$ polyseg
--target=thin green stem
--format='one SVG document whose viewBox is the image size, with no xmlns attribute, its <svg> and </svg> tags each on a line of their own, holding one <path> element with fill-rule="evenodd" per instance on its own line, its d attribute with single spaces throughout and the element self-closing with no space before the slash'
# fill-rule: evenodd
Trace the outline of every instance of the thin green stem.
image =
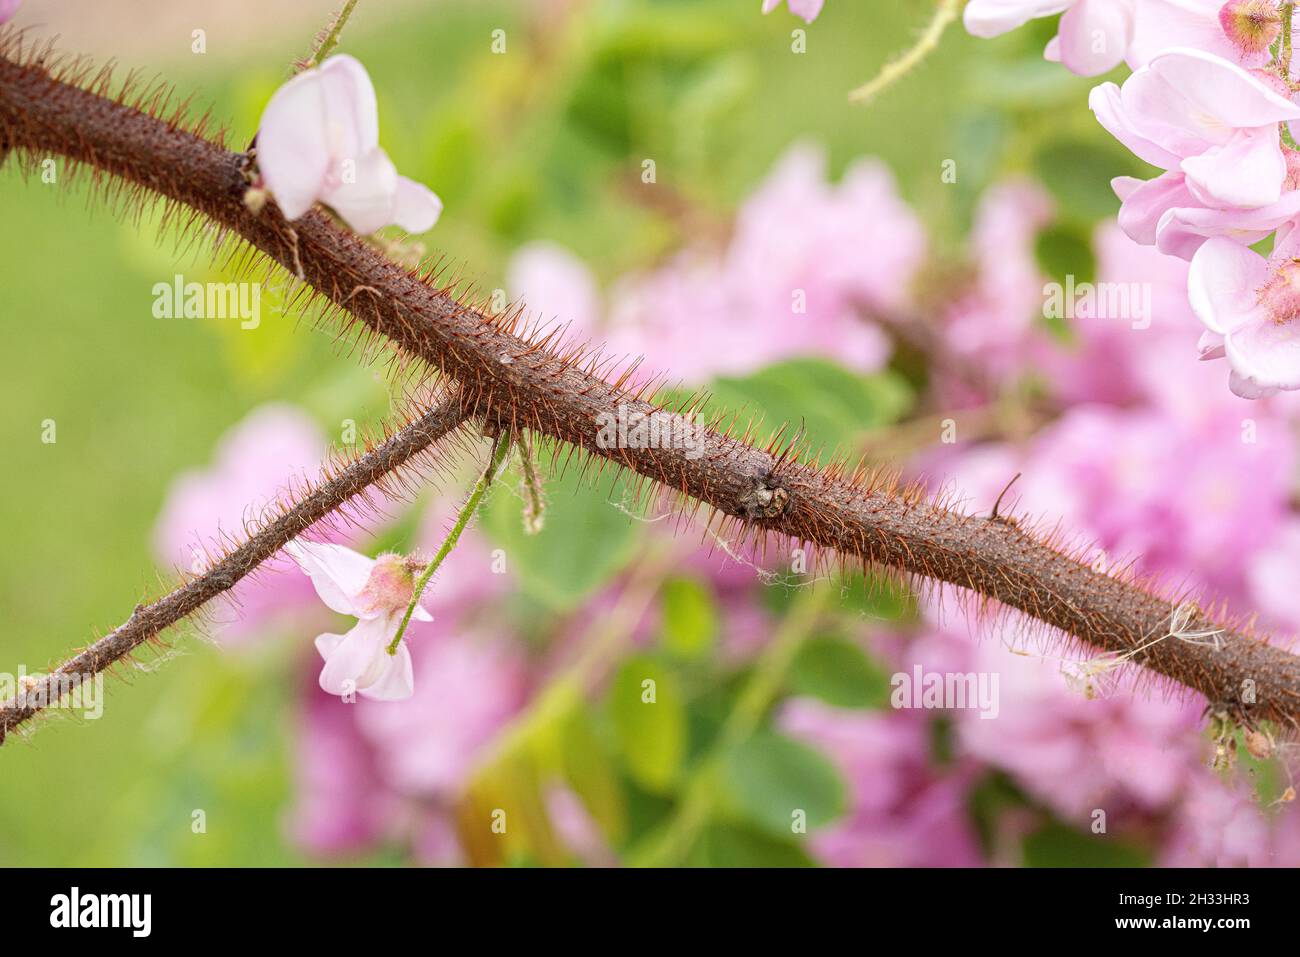
<svg viewBox="0 0 1300 957">
<path fill-rule="evenodd" d="M 301 65 L 300 72 L 318 66 L 338 44 L 343 28 L 351 15 L 359 0 L 345 0 L 343 6 L 334 17 L 326 31 L 317 44 L 311 56 Z"/>
<path fill-rule="evenodd" d="M 1292 28 L 1294 5 L 1293 0 L 1289 0 L 1281 6 L 1282 26 L 1280 67 L 1284 79 L 1289 83 L 1291 79 L 1291 66 L 1293 41 L 1292 34 Z"/>
<path fill-rule="evenodd" d="M 435 572 L 455 546 L 476 512 L 508 453 L 511 443 L 509 435 L 504 433 L 496 438 L 487 467 L 459 512 L 455 523 L 432 560 L 428 563 L 415 584 L 410 602 L 394 637 L 387 649 L 389 655 L 395 655 L 424 590 Z"/>
</svg>

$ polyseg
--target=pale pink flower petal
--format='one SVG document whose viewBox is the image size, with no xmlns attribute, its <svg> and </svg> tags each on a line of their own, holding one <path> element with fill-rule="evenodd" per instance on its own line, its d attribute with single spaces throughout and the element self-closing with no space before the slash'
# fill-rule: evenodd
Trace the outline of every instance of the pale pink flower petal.
<svg viewBox="0 0 1300 957">
<path fill-rule="evenodd" d="M 393 615 L 382 618 L 360 620 L 345 636 L 323 635 L 316 640 L 317 648 L 326 662 L 318 679 L 322 690 L 335 695 L 361 694 L 381 700 L 394 700 L 409 697 L 413 690 L 412 672 L 409 651 L 403 643 L 396 655 L 388 655 L 387 646 L 395 633 L 397 622 Z"/>
<path fill-rule="evenodd" d="M 319 68 L 304 71 L 279 89 L 268 104 L 259 127 L 256 159 L 264 183 L 288 219 L 297 219 L 317 201 L 325 202 L 357 232 L 370 233 L 394 223 L 414 233 L 432 228 L 441 210 L 440 200 L 425 187 L 399 176 L 394 165 L 378 144 L 377 103 L 373 86 L 362 64 L 350 57 L 341 55 L 328 58 Z"/>
<path fill-rule="evenodd" d="M 375 561 L 342 545 L 312 542 L 298 539 L 286 545 L 285 550 L 300 566 L 310 578 L 321 600 L 334 611 L 360 618 L 376 618 L 382 613 L 365 607 L 357 600 L 365 587 Z"/>
<path fill-rule="evenodd" d="M 429 230 L 436 224 L 443 210 L 442 200 L 425 185 L 399 175 L 391 218 L 394 223 L 410 233 L 421 233 Z"/>
<path fill-rule="evenodd" d="M 372 233 L 391 222 L 395 198 L 398 187 L 398 176 L 395 166 L 382 150 L 374 149 L 358 158 L 345 160 L 347 166 L 338 185 L 326 188 L 319 198 L 332 208 L 355 230 L 362 233 Z"/>
<path fill-rule="evenodd" d="M 1132 0 L 1080 0 L 1063 15 L 1060 23 L 1058 52 L 1060 60 L 1067 69 L 1081 76 L 1095 76 L 1109 71 L 1124 60 L 1132 34 L 1134 14 Z"/>
<path fill-rule="evenodd" d="M 990 38 L 1011 31 L 1034 19 L 1061 13 L 1070 7 L 1074 0 L 970 0 L 963 14 L 964 23 L 968 32 L 977 37 Z"/>
<path fill-rule="evenodd" d="M 788 9 L 793 14 L 801 17 L 808 23 L 813 22 L 821 12 L 824 5 L 824 0 L 787 0 Z M 763 0 L 762 14 L 770 13 L 780 5 L 781 0 Z"/>
<path fill-rule="evenodd" d="M 13 17 L 21 3 L 21 0 L 0 0 L 0 24 L 3 24 Z"/>
<path fill-rule="evenodd" d="M 263 180 L 287 219 L 293 220 L 302 216 L 311 208 L 332 165 L 324 90 L 317 73 L 310 71 L 291 79 L 273 95 L 262 116 L 257 137 L 257 162 Z"/>
<path fill-rule="evenodd" d="M 1255 298 L 1255 294 L 1268 278 L 1267 261 L 1257 253 L 1226 238 L 1212 238 L 1207 241 L 1193 257 L 1188 275 L 1188 293 L 1193 312 L 1211 332 L 1223 335 L 1261 314 L 1262 310 Z"/>
<path fill-rule="evenodd" d="M 1275 389 L 1290 390 L 1300 388 L 1300 324 L 1294 321 L 1278 322 L 1262 316 L 1238 326 L 1225 336 L 1226 356 L 1235 374 L 1243 381 L 1239 387 L 1250 393 L 1242 397 L 1254 397 L 1258 393 L 1267 394 Z"/>
</svg>

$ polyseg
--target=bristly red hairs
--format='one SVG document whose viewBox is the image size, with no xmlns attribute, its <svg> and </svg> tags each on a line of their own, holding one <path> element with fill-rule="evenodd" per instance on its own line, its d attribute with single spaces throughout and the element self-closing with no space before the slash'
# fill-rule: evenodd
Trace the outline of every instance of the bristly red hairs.
<svg viewBox="0 0 1300 957">
<path fill-rule="evenodd" d="M 11 148 L 29 171 L 44 155 L 57 154 L 89 170 L 98 189 L 128 202 L 155 193 L 173 214 L 211 220 L 219 242 L 234 236 L 247 244 L 245 257 L 263 255 L 303 282 L 302 302 L 319 301 L 321 321 L 335 322 L 365 346 L 388 347 L 400 369 L 438 368 L 459 382 L 465 413 L 516 431 L 527 429 L 560 440 L 583 457 L 583 468 L 625 467 L 672 494 L 685 515 L 711 505 L 709 525 L 718 524 L 760 543 L 775 534 L 781 542 L 811 544 L 865 564 L 952 584 L 1021 612 L 1060 632 L 1196 691 L 1244 725 L 1270 720 L 1288 731 L 1300 729 L 1300 659 L 1185 596 L 1167 595 L 1125 571 L 1097 572 L 1057 538 L 1009 518 L 965 516 L 885 473 L 837 459 L 824 466 L 804 460 L 796 441 L 779 433 L 760 448 L 716 418 L 689 448 L 609 448 L 596 441 L 602 416 L 668 414 L 689 416 L 703 404 L 701 394 L 667 409 L 655 403 L 658 379 L 638 384 L 635 361 L 614 374 L 615 362 L 585 345 L 563 344 L 560 328 L 527 325 L 520 306 L 498 314 L 442 280 L 441 272 L 404 269 L 316 209 L 290 224 L 272 201 L 255 213 L 243 202 L 252 158 L 225 149 L 177 112 L 160 119 L 167 98 L 159 92 L 133 103 L 107 96 L 108 76 L 76 62 L 54 68 L 47 49 L 25 48 L 21 33 L 0 33 L 0 146 Z"/>
</svg>

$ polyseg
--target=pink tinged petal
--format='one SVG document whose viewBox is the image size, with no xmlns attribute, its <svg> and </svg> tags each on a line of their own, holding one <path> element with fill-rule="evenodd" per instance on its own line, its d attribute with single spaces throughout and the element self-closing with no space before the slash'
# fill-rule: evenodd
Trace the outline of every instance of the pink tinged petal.
<svg viewBox="0 0 1300 957">
<path fill-rule="evenodd" d="M 1133 241 L 1146 245 L 1155 245 L 1157 238 L 1157 229 L 1162 216 L 1171 208 L 1195 204 L 1195 200 L 1186 187 L 1184 173 L 1166 173 L 1151 180 L 1145 181 L 1130 177 L 1118 177 L 1112 180 L 1112 187 L 1123 203 L 1117 217 L 1120 227 Z"/>
<path fill-rule="evenodd" d="M 1062 16 L 1059 33 L 1061 62 L 1072 72 L 1084 76 L 1095 76 L 1109 71 L 1123 61 L 1133 27 L 1133 12 L 1129 0 L 1080 0 Z"/>
<path fill-rule="evenodd" d="M 763 0 L 762 13 L 766 15 L 771 12 L 780 4 L 781 0 Z"/>
<path fill-rule="evenodd" d="M 332 633 L 323 633 L 314 640 L 314 644 L 322 659 L 327 661 L 334 653 L 345 638 L 344 635 Z"/>
<path fill-rule="evenodd" d="M 1239 128 L 1265 126 L 1285 120 L 1300 119 L 1300 107 L 1278 94 L 1241 67 L 1222 58 L 1199 50 L 1188 48 L 1164 52 L 1154 58 L 1147 69 L 1165 81 L 1186 103 L 1181 112 L 1186 120 L 1211 132 L 1217 127 Z"/>
<path fill-rule="evenodd" d="M 968 32 L 977 37 L 990 38 L 1020 27 L 1032 19 L 1049 16 L 1067 10 L 1075 0 L 971 0 L 964 10 L 963 21 Z"/>
<path fill-rule="evenodd" d="M 1276 394 L 1277 389 L 1261 387 L 1234 370 L 1229 375 L 1229 388 L 1231 392 L 1241 398 L 1249 400 L 1261 399 Z"/>
<path fill-rule="evenodd" d="M 320 687 L 329 694 L 346 695 L 362 692 L 385 677 L 394 657 L 387 654 L 386 646 L 395 632 L 395 623 L 390 616 L 377 619 L 361 620 L 337 642 L 331 640 L 336 636 L 322 636 L 317 645 L 318 650 L 333 644 L 319 678 Z"/>
<path fill-rule="evenodd" d="M 378 117 L 375 90 L 366 70 L 356 59 L 347 55 L 337 55 L 326 59 L 319 68 L 330 137 L 330 154 L 336 158 L 363 155 L 378 148 Z"/>
<path fill-rule="evenodd" d="M 294 220 L 306 213 L 319 196 L 330 168 L 329 139 L 323 85 L 318 71 L 308 71 L 289 81 L 273 95 L 262 115 L 257 136 L 257 164 L 264 182 L 287 219 Z"/>
<path fill-rule="evenodd" d="M 432 622 L 435 618 L 421 605 L 416 605 L 412 615 L 412 620 L 424 622 Z"/>
<path fill-rule="evenodd" d="M 1138 131 L 1130 117 L 1124 94 L 1118 86 L 1108 82 L 1095 87 L 1089 95 L 1089 106 L 1102 126 L 1139 158 L 1162 169 L 1176 169 L 1180 161 L 1179 155 L 1154 142 Z M 1126 83 L 1126 90 L 1133 83 L 1137 74 Z"/>
<path fill-rule="evenodd" d="M 1188 296 L 1193 311 L 1210 332 L 1223 335 L 1263 315 L 1256 299 L 1257 292 L 1268 279 L 1268 262 L 1257 253 L 1226 238 L 1216 237 L 1206 241 L 1193 257 L 1188 275 Z"/>
<path fill-rule="evenodd" d="M 788 7 L 791 13 L 801 17 L 808 23 L 813 22 L 819 15 L 824 5 L 824 0 L 787 0 Z"/>
<path fill-rule="evenodd" d="M 1200 155 L 1182 160 L 1181 166 L 1193 191 L 1204 194 L 1204 204 L 1253 208 L 1263 207 L 1278 201 L 1286 174 L 1286 164 L 1281 152 L 1277 126 L 1272 125 L 1261 129 L 1238 130 L 1224 147 L 1209 149 Z"/>
<path fill-rule="evenodd" d="M 1224 33 L 1218 17 L 1224 0 L 1140 0 L 1136 7 L 1133 34 L 1127 54 L 1128 64 L 1135 70 L 1144 66 L 1157 55 L 1171 48 L 1188 47 L 1208 52 L 1234 62 L 1242 62 L 1243 58 Z M 1266 57 L 1253 57 L 1243 61 L 1249 66 L 1259 65 Z"/>
<path fill-rule="evenodd" d="M 1206 330 L 1199 337 L 1197 346 L 1200 360 L 1205 361 L 1224 358 L 1226 354 L 1222 335 Z"/>
<path fill-rule="evenodd" d="M 319 597 L 328 607 L 337 612 L 361 618 L 373 618 L 379 613 L 366 611 L 358 604 L 358 599 L 368 580 L 375 561 L 341 545 L 319 543 L 296 539 L 285 546 L 285 550 L 311 579 Z"/>
<path fill-rule="evenodd" d="M 439 197 L 424 185 L 404 177 L 398 176 L 396 192 L 391 220 L 409 233 L 422 233 L 432 228 L 439 219 L 443 209 L 443 204 Z"/>
<path fill-rule="evenodd" d="M 1267 391 L 1279 389 L 1290 390 L 1300 388 L 1300 324 L 1294 321 L 1276 322 L 1260 315 L 1256 320 L 1237 327 L 1225 336 L 1226 354 L 1233 371 L 1253 390 Z"/>
<path fill-rule="evenodd" d="M 360 694 L 372 699 L 384 701 L 402 700 L 411 697 L 414 692 L 413 666 L 410 651 L 404 640 L 395 655 L 389 656 L 386 650 L 382 653 L 384 659 L 383 666 L 377 677 L 360 690 Z"/>
<path fill-rule="evenodd" d="M 1225 236 L 1245 245 L 1256 243 L 1300 214 L 1300 190 L 1284 193 L 1277 203 L 1256 209 L 1236 209 L 1222 210 L 1193 206 L 1170 209 L 1162 217 L 1157 229 L 1157 248 L 1170 255 L 1189 260 L 1208 237 Z"/>
<path fill-rule="evenodd" d="M 21 0 L 0 0 L 0 24 L 3 24 L 13 17 L 21 3 Z"/>
<path fill-rule="evenodd" d="M 391 222 L 394 198 L 397 189 L 398 175 L 392 162 L 381 149 L 373 149 L 368 153 L 355 157 L 342 158 L 334 171 L 338 184 L 324 192 L 320 199 L 332 208 L 356 231 L 363 234 L 373 233 Z"/>
</svg>

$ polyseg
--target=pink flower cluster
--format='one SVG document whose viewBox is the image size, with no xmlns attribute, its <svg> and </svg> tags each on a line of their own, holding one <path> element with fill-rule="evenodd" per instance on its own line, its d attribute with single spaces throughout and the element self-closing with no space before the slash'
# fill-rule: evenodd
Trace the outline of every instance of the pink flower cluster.
<svg viewBox="0 0 1300 957">
<path fill-rule="evenodd" d="M 574 338 L 593 339 L 614 355 L 645 355 L 648 368 L 668 370 L 689 383 L 702 383 L 717 375 L 744 375 L 780 359 L 802 356 L 830 357 L 861 371 L 879 370 L 890 356 L 890 343 L 876 321 L 903 308 L 927 249 L 923 226 L 898 195 L 892 175 L 879 160 L 858 160 L 834 186 L 826 181 L 826 157 L 820 149 L 806 144 L 793 146 L 738 212 L 731 241 L 725 250 L 689 249 L 655 271 L 622 277 L 610 292 L 611 305 L 604 308 L 594 276 L 572 253 L 547 243 L 521 249 L 511 265 L 507 289 L 545 319 L 559 317 L 570 323 Z"/>
<path fill-rule="evenodd" d="M 965 13 L 968 30 L 984 37 L 1006 31 L 1033 17 L 1065 11 L 1053 51 L 1073 72 L 1096 76 L 1125 60 L 1134 71 L 1120 86 L 1108 81 L 1093 89 L 1089 104 L 1102 125 L 1139 158 L 1165 172 L 1150 180 L 1119 176 L 1113 184 L 1122 202 L 1119 224 L 1133 240 L 1193 263 L 1188 287 L 1193 310 L 1206 328 L 1198 347 L 1203 359 L 1227 358 L 1230 386 L 1239 396 L 1256 398 L 1300 387 L 1300 360 L 1295 323 L 1300 314 L 1294 230 L 1300 216 L 1300 161 L 1290 127 L 1300 116 L 1288 38 L 1281 38 L 1284 23 L 1290 23 L 1290 5 L 1274 0 L 1082 0 L 1073 3 L 1030 0 L 972 0 Z M 1262 256 L 1246 248 L 1273 236 L 1272 253 Z"/>
</svg>

